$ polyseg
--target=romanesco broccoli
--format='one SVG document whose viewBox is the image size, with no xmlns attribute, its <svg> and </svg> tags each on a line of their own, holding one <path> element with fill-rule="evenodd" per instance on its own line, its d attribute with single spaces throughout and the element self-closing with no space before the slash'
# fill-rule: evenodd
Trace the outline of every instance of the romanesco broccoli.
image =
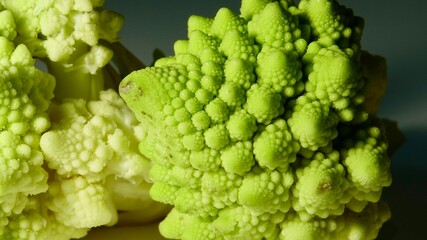
<svg viewBox="0 0 427 240">
<path fill-rule="evenodd" d="M 372 55 L 362 49 L 361 42 L 364 20 L 334 0 L 300 0 L 298 4 L 290 0 L 242 0 L 239 14 L 222 7 L 213 18 L 193 15 L 188 19 L 188 39 L 175 41 L 174 55 L 158 59 L 152 67 L 146 67 L 119 42 L 119 32 L 124 21 L 123 15 L 103 8 L 104 0 L 0 0 L 0 171 L 0 238 L 8 240 L 76 239 L 84 237 L 91 228 L 118 224 L 143 223 L 168 215 L 159 225 L 160 232 L 169 239 L 375 239 L 383 223 L 390 219 L 390 209 L 381 199 L 381 190 L 391 184 L 389 155 L 395 147 L 386 136 L 385 125 L 390 125 L 376 116 L 386 84 L 386 61 L 381 57 Z M 47 65 L 44 72 L 35 61 Z"/>
<path fill-rule="evenodd" d="M 32 240 L 81 238 L 93 227 L 114 224 L 131 220 L 141 223 L 154 220 L 164 215 L 169 208 L 152 200 L 147 193 L 151 186 L 148 173 L 152 163 L 139 152 L 138 144 L 143 138 L 145 131 L 117 92 L 117 82 L 133 68 L 144 66 L 116 42 L 123 20 L 121 15 L 103 8 L 104 1 L 76 0 L 65 1 L 59 0 L 33 1 L 0 0 L 0 171 L 0 238 L 8 240 Z M 48 71 L 43 71 L 35 66 L 36 59 L 44 63 Z M 116 69 L 109 62 L 113 59 L 117 64 Z"/>
<path fill-rule="evenodd" d="M 144 136 L 139 144 L 139 150 L 155 164 L 149 174 L 154 183 L 149 193 L 157 201 L 173 205 L 173 209 L 160 224 L 160 232 L 167 238 L 178 239 L 374 239 L 383 223 L 390 218 L 390 211 L 380 199 L 382 188 L 391 185 L 390 162 L 387 152 L 388 144 L 382 122 L 375 115 L 379 98 L 372 89 L 383 84 L 383 78 L 377 81 L 374 71 L 385 72 L 383 58 L 369 58 L 369 53 L 363 51 L 360 43 L 364 21 L 350 10 L 333 0 L 301 0 L 297 6 L 292 0 L 242 0 L 239 15 L 224 7 L 213 18 L 192 15 L 188 21 L 188 39 L 175 41 L 174 48 L 175 55 L 159 59 L 154 66 L 132 72 L 121 82 L 119 92 L 142 125 Z M 383 68 L 373 70 L 364 59 L 369 59 Z M 370 102 L 376 106 L 367 108 Z"/>
</svg>

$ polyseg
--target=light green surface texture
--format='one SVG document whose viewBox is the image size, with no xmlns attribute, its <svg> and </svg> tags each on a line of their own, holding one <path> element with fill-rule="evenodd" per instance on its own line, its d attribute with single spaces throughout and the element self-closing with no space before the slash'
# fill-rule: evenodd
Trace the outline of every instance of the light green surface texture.
<svg viewBox="0 0 427 240">
<path fill-rule="evenodd" d="M 382 102 L 380 115 L 398 121 L 406 136 L 406 143 L 392 159 L 393 182 L 392 186 L 384 191 L 384 196 L 391 206 L 392 212 L 392 218 L 384 227 L 381 233 L 380 239 L 419 239 L 425 235 L 423 228 L 427 223 L 425 216 L 427 212 L 427 191 L 425 187 L 427 183 L 427 162 L 424 156 L 424 150 L 427 146 L 427 96 L 426 92 L 427 88 L 425 65 L 427 30 L 423 25 L 425 18 L 424 10 L 427 9 L 427 1 L 413 0 L 405 2 L 394 0 L 361 0 L 357 1 L 343 0 L 343 4 L 354 9 L 355 14 L 364 17 L 366 24 L 362 41 L 363 48 L 387 58 L 388 64 L 389 83 L 387 93 Z M 150 64 L 152 50 L 159 47 L 168 55 L 172 54 L 172 47 L 175 39 L 185 39 L 187 19 L 191 14 L 198 14 L 212 17 L 220 6 L 227 6 L 237 11 L 240 0 L 201 1 L 197 0 L 175 1 L 166 0 L 148 1 L 131 0 L 121 1 L 109 0 L 106 4 L 111 8 L 123 13 L 126 17 L 127 21 L 121 33 L 124 43 L 144 61 Z"/>
</svg>

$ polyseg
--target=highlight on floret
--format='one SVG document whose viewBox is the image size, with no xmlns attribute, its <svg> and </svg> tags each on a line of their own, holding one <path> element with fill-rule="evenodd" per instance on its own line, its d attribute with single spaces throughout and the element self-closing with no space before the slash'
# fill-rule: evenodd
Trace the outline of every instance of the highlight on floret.
<svg viewBox="0 0 427 240">
<path fill-rule="evenodd" d="M 333 0 L 301 0 L 297 6 L 293 1 L 242 0 L 240 14 L 222 7 L 213 18 L 193 15 L 188 19 L 188 39 L 175 41 L 174 48 L 175 55 L 159 59 L 154 66 L 132 72 L 120 84 L 120 94 L 141 123 L 144 134 L 138 148 L 154 165 L 149 174 L 154 183 L 150 191 L 151 197 L 160 202 L 172 205 L 173 209 L 158 228 L 164 237 L 174 239 L 323 239 L 375 239 L 382 224 L 390 218 L 390 210 L 380 198 L 382 189 L 391 184 L 390 161 L 387 151 L 388 142 L 382 121 L 376 116 L 381 92 L 375 93 L 373 88 L 384 84 L 385 66 L 383 57 L 373 57 L 363 49 L 360 42 L 364 23 L 362 18 L 354 15 L 352 11 Z M 374 70 L 366 59 L 380 67 Z"/>
</svg>

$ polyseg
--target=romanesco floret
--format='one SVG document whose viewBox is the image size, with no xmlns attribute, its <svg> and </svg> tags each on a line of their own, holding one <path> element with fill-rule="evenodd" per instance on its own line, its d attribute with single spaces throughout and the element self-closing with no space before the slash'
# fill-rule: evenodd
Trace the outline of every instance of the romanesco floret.
<svg viewBox="0 0 427 240">
<path fill-rule="evenodd" d="M 370 203 L 360 212 L 354 212 L 347 209 L 341 216 L 335 216 L 324 219 L 317 217 L 311 219 L 307 221 L 303 220 L 294 212 L 287 215 L 281 225 L 282 230 L 279 236 L 279 239 L 284 240 L 292 240 L 305 239 L 312 240 L 321 238 L 326 240 L 345 239 L 375 239 L 380 228 L 383 222 L 390 218 L 390 211 L 384 202 L 381 201 L 377 203 Z"/>
<path fill-rule="evenodd" d="M 253 140 L 253 153 L 255 158 L 260 166 L 266 168 L 272 169 L 281 168 L 287 168 L 291 162 L 292 164 L 296 159 L 296 154 L 300 148 L 299 143 L 293 139 L 292 135 L 289 131 L 285 120 L 280 119 L 266 126 L 264 129 L 260 130 Z"/>
<path fill-rule="evenodd" d="M 360 212 L 347 211 L 342 215 L 335 218 L 336 226 L 337 226 L 336 231 L 331 234 L 331 239 L 375 239 L 382 224 L 390 218 L 390 210 L 387 204 L 381 201 L 377 203 L 371 203 L 367 204 L 365 208 Z"/>
<path fill-rule="evenodd" d="M 6 32 L 10 32 L 9 37 L 17 44 L 24 43 L 33 55 L 45 62 L 52 76 L 62 76 L 56 79 L 55 98 L 59 100 L 66 98 L 74 98 L 97 99 L 99 90 L 105 88 L 112 87 L 103 81 L 104 77 L 100 76 L 101 70 L 113 58 L 113 52 L 107 43 L 118 41 L 118 33 L 124 21 L 120 14 L 103 8 L 104 1 L 76 0 L 67 1 L 59 0 L 40 1 L 2 0 L 5 11 L 12 14 L 6 16 L 10 24 L 5 24 Z M 15 26 L 15 33 L 13 33 L 12 28 L 6 26 Z"/>
<path fill-rule="evenodd" d="M 295 171 L 297 180 L 292 192 L 294 197 L 293 200 L 293 207 L 299 214 L 302 219 L 306 219 L 312 216 L 318 216 L 322 218 L 326 218 L 330 215 L 340 215 L 344 212 L 345 204 L 350 201 L 350 197 L 347 191 L 349 185 L 345 175 L 346 173 L 343 165 L 339 163 L 339 157 L 337 152 L 332 152 L 326 156 L 318 151 L 309 161 L 301 160 L 301 166 Z"/>
<path fill-rule="evenodd" d="M 260 168 L 255 168 L 245 176 L 239 189 L 238 199 L 242 205 L 254 212 L 264 213 L 269 212 L 274 213 L 278 211 L 287 212 L 291 205 L 289 200 L 290 196 L 289 190 L 294 182 L 293 174 L 288 171 L 273 170 L 269 171 L 264 171 Z"/>
<path fill-rule="evenodd" d="M 46 201 L 44 195 L 37 195 L 29 198 L 24 209 L 19 214 L 15 214 L 9 217 L 7 226 L 1 231 L 1 235 L 2 239 L 12 240 L 28 240 L 51 239 L 54 235 L 56 240 L 66 240 L 80 238 L 86 235 L 87 230 L 64 225 L 64 224 L 56 219 L 55 216 L 51 215 L 44 202 Z"/>
<path fill-rule="evenodd" d="M 281 231 L 278 239 L 283 240 L 293 240 L 304 239 L 308 240 L 323 239 L 330 239 L 328 234 L 336 230 L 336 226 L 335 221 L 330 219 L 330 218 L 326 220 L 321 218 L 317 218 L 306 220 L 301 219 L 299 215 L 291 211 L 280 224 L 282 231 Z"/>
<path fill-rule="evenodd" d="M 149 161 L 139 154 L 135 143 L 141 138 L 142 133 L 139 125 L 135 118 L 115 91 L 111 90 L 100 92 L 100 100 L 88 102 L 82 99 L 65 99 L 61 105 L 52 105 L 50 114 L 53 121 L 52 126 L 41 138 L 41 146 L 49 167 L 56 170 L 58 174 L 67 177 L 75 175 L 86 175 L 92 178 L 104 179 L 105 175 L 112 174 L 134 181 L 140 181 L 144 177 Z"/>
<path fill-rule="evenodd" d="M 387 208 L 378 203 L 382 188 L 391 184 L 387 143 L 380 121 L 363 105 L 372 77 L 367 75 L 366 66 L 361 61 L 362 52 L 360 42 L 363 20 L 333 0 L 301 1 L 298 6 L 293 1 L 243 0 L 239 15 L 224 7 L 212 18 L 192 15 L 188 22 L 188 40 L 178 40 L 174 45 L 175 55 L 159 59 L 154 66 L 133 72 L 122 81 L 119 90 L 121 95 L 137 117 L 146 133 L 139 146 L 140 151 L 155 163 L 149 174 L 154 183 L 150 193 L 155 200 L 173 205 L 173 209 L 160 225 L 160 231 L 165 237 L 175 239 L 318 239 L 375 239 L 380 227 L 390 216 Z M 367 217 L 369 225 L 356 219 L 359 214 Z"/>
<path fill-rule="evenodd" d="M 25 45 L 16 46 L 6 38 L 0 36 L 0 94 L 1 98 L 0 105 L 0 180 L 0 233 L 9 223 L 9 218 L 17 218 L 24 209 L 29 197 L 46 191 L 48 187 L 47 182 L 48 174 L 43 167 L 43 156 L 39 148 L 40 135 L 51 126 L 46 112 L 53 94 L 54 78 L 38 69 L 34 65 L 34 60 Z"/>
<path fill-rule="evenodd" d="M 355 53 L 349 48 L 342 50 L 336 45 L 327 46 L 333 43 L 329 39 L 328 41 L 314 42 L 310 44 L 304 57 L 304 61 L 308 61 L 307 70 L 308 80 L 305 88 L 307 92 L 315 94 L 318 99 L 326 101 L 335 108 L 343 121 L 349 121 L 359 119 L 362 121 L 366 118 L 365 114 L 359 112 L 355 105 L 360 105 L 363 100 L 360 90 L 364 84 L 364 80 L 361 74 L 359 59 L 350 57 Z M 325 46 L 317 46 L 320 44 Z"/>
<path fill-rule="evenodd" d="M 65 1 L 59 1 L 15 0 L 2 0 L 2 6 L 11 12 L 15 19 L 17 36 L 14 41 L 24 43 L 36 57 L 46 57 L 55 62 L 69 62 L 70 63 L 75 61 L 73 54 L 82 44 L 92 47 L 98 46 L 99 39 L 104 39 L 110 41 L 114 41 L 118 39 L 117 34 L 123 23 L 123 18 L 115 12 L 107 10 L 102 8 L 104 1 L 77 0 Z"/>
<path fill-rule="evenodd" d="M 318 148 L 326 147 L 331 141 L 337 137 L 338 133 L 336 128 L 339 121 L 339 118 L 336 112 L 332 111 L 329 106 L 324 100 L 320 100 L 315 97 L 314 94 L 308 93 L 299 97 L 294 101 L 289 102 L 289 106 L 292 110 L 292 112 L 285 113 L 288 115 L 288 123 L 294 138 L 298 140 L 302 147 L 315 152 Z"/>
<path fill-rule="evenodd" d="M 2 24 L 0 26 L 0 36 L 7 38 L 9 40 L 14 40 L 17 34 L 16 30 L 16 26 L 15 21 L 11 12 L 7 10 L 4 10 L 0 2 L 0 19 Z"/>
<path fill-rule="evenodd" d="M 106 187 L 102 183 L 94 181 L 81 176 L 76 176 L 65 179 L 54 180 L 50 183 L 49 190 L 49 197 L 46 204 L 49 209 L 54 212 L 57 219 L 65 225 L 77 228 L 87 229 L 95 226 L 108 225 L 114 224 L 117 220 L 117 212 Z"/>
<path fill-rule="evenodd" d="M 344 138 L 342 152 L 343 160 L 343 164 L 346 168 L 348 173 L 348 178 L 352 186 L 349 190 L 354 197 L 353 200 L 348 207 L 356 210 L 361 209 L 369 202 L 375 202 L 380 199 L 383 186 L 389 186 L 392 180 L 391 175 L 389 170 L 390 166 L 390 160 L 387 151 L 388 146 L 385 135 L 383 125 L 373 120 L 375 123 L 367 124 L 356 131 L 350 131 L 350 135 Z"/>
<path fill-rule="evenodd" d="M 50 114 L 52 121 L 52 128 L 42 135 L 40 145 L 45 157 L 46 164 L 50 169 L 55 171 L 54 179 L 50 184 L 49 194 L 52 199 L 48 204 L 49 208 L 56 213 L 57 218 L 71 226 L 89 228 L 102 225 L 114 225 L 117 221 L 117 211 L 143 210 L 152 201 L 148 196 L 148 170 L 151 166 L 150 162 L 138 152 L 138 144 L 144 133 L 133 115 L 116 92 L 112 89 L 100 92 L 100 99 L 96 101 L 86 101 L 82 99 L 66 99 L 59 105 L 55 104 L 51 106 Z M 126 201 L 141 202 L 133 206 Z M 75 200 L 70 198 L 75 194 Z M 67 204 L 72 206 L 64 208 Z"/>
</svg>

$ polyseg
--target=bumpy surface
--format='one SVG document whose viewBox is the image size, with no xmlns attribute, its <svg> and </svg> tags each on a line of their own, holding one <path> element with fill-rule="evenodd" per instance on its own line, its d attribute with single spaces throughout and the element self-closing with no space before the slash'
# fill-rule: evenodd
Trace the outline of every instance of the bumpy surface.
<svg viewBox="0 0 427 240">
<path fill-rule="evenodd" d="M 320 239 L 375 239 L 380 227 L 390 216 L 387 206 L 379 201 L 382 188 L 391 184 L 387 143 L 381 123 L 372 112 L 367 111 L 363 104 L 368 89 L 364 88 L 371 79 L 366 76 L 361 58 L 362 53 L 360 43 L 363 20 L 333 0 L 302 0 L 297 7 L 290 1 L 243 0 L 239 15 L 226 8 L 220 9 L 214 18 L 191 16 L 188 22 L 188 40 L 178 40 L 174 46 L 175 55 L 158 60 L 155 66 L 131 73 L 121 83 L 120 93 L 142 123 L 145 135 L 139 146 L 141 152 L 155 163 L 150 173 L 154 183 L 150 193 L 154 199 L 174 206 L 173 210 L 160 225 L 161 232 L 166 238 L 181 239 Z"/>
<path fill-rule="evenodd" d="M 41 71 L 34 66 L 34 61 L 28 49 L 23 45 L 16 46 L 5 37 L 0 36 L 0 157 L 0 238 L 5 239 L 31 239 L 32 230 L 44 227 L 43 223 L 37 223 L 28 227 L 27 235 L 8 237 L 9 232 L 18 235 L 22 234 L 14 230 L 25 227 L 26 217 L 21 213 L 32 207 L 31 203 L 34 195 L 44 192 L 48 189 L 47 179 L 49 174 L 43 169 L 43 156 L 39 148 L 40 135 L 50 127 L 50 122 L 46 112 L 53 94 L 54 78 L 50 75 Z M 29 218 L 39 218 L 38 214 L 32 214 Z"/>
<path fill-rule="evenodd" d="M 136 211 L 143 214 L 140 222 L 149 221 L 163 214 L 164 208 L 148 196 L 148 170 L 151 166 L 150 162 L 139 153 L 137 146 L 143 135 L 137 120 L 115 90 L 104 91 L 102 69 L 113 55 L 111 50 L 101 45 L 99 40 L 115 41 L 123 20 L 121 16 L 101 7 L 105 1 L 77 0 L 18 1 L 0 0 L 0 240 L 41 240 L 48 239 L 65 240 L 84 237 L 91 227 L 116 224 L 121 211 Z M 35 58 L 46 63 L 48 73 L 38 68 Z M 91 101 L 90 95 L 96 96 L 96 100 Z M 152 212 L 146 209 L 160 209 Z"/>
<path fill-rule="evenodd" d="M 17 44 L 24 44 L 29 50 L 34 58 L 42 59 L 50 73 L 57 78 L 54 91 L 56 100 L 61 100 L 65 98 L 80 98 L 97 100 L 99 91 L 111 86 L 104 86 L 103 77 L 93 77 L 100 74 L 102 68 L 106 66 L 113 57 L 113 51 L 107 47 L 108 43 L 119 41 L 118 33 L 122 26 L 124 19 L 121 15 L 104 7 L 105 0 L 0 0 L 0 23 L 0 34 Z"/>
<path fill-rule="evenodd" d="M 100 99 L 96 101 L 86 101 L 82 99 L 68 99 L 59 104 L 52 104 L 49 112 L 52 122 L 51 128 L 43 134 L 40 140 L 40 146 L 45 158 L 45 162 L 52 172 L 49 183 L 48 200 L 46 204 L 50 210 L 54 212 L 57 219 L 69 226 L 86 229 L 102 225 L 111 225 L 117 222 L 117 210 L 125 210 L 126 206 L 122 204 L 124 198 L 134 198 L 148 194 L 148 170 L 151 164 L 146 158 L 139 154 L 137 146 L 143 134 L 137 121 L 115 90 L 100 91 Z M 134 191 L 134 195 L 125 193 L 128 192 Z M 150 199 L 146 198 L 148 204 Z"/>
<path fill-rule="evenodd" d="M 2 23 L 8 36 L 15 39 L 16 42 L 23 43 L 29 48 L 33 56 L 40 57 L 46 57 L 55 62 L 66 62 L 70 63 L 75 61 L 74 51 L 83 44 L 88 46 L 88 48 L 99 47 L 99 39 L 104 39 L 110 41 L 114 41 L 118 39 L 117 34 L 123 23 L 123 18 L 115 12 L 102 8 L 105 0 L 49 0 L 45 1 L 31 0 L 0 0 L 0 7 L 8 10 L 10 12 L 2 14 L 12 15 L 15 20 L 13 26 Z"/>
</svg>

